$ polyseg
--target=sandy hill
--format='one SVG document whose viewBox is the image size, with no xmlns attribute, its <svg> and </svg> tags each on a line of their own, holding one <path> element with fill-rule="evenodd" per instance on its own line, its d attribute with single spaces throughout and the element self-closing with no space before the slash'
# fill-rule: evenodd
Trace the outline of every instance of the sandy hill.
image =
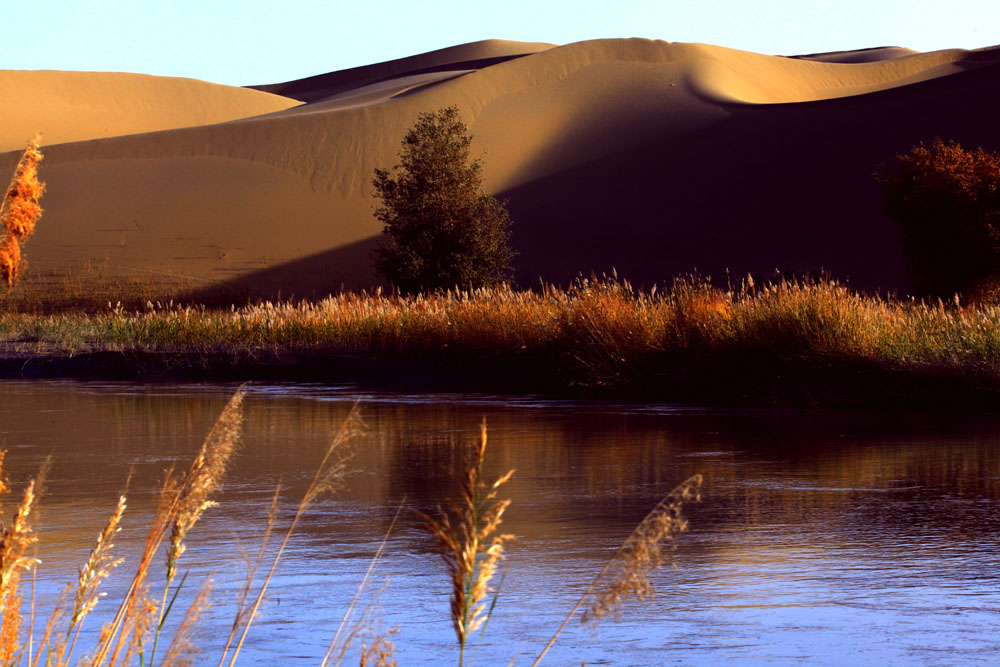
<svg viewBox="0 0 1000 667">
<path fill-rule="evenodd" d="M 0 133 L 0 151 L 15 150 L 40 131 L 46 145 L 218 123 L 281 110 L 300 104 L 296 100 L 237 87 L 219 85 L 191 79 L 120 73 L 41 71 L 0 71 L 0 113 L 4 120 Z"/>
<path fill-rule="evenodd" d="M 227 121 L 137 134 L 123 120 L 116 137 L 49 146 L 43 176 L 48 182 L 44 217 L 26 250 L 35 279 L 97 270 L 109 286 L 121 275 L 149 286 L 226 287 L 251 296 L 314 296 L 342 286 L 367 287 L 376 281 L 368 259 L 381 228 L 372 215 L 371 179 L 374 168 L 392 166 L 402 136 L 420 112 L 457 103 L 475 134 L 474 150 L 485 153 L 487 188 L 511 202 L 519 281 L 568 280 L 580 272 L 616 270 L 646 284 L 694 269 L 715 275 L 826 270 L 863 288 L 906 289 L 895 226 L 880 215 L 880 191 L 871 174 L 879 163 L 937 136 L 1000 149 L 1000 129 L 991 112 L 1000 100 L 1000 49 L 916 53 L 894 47 L 792 58 L 756 54 L 714 46 L 633 39 L 591 41 L 561 46 L 492 41 L 475 43 L 411 58 L 238 92 L 250 96 L 240 108 L 233 88 L 231 103 L 205 101 L 205 107 L 233 110 Z M 126 97 L 124 80 L 106 92 L 116 109 Z M 0 168 L 13 168 L 16 152 L 0 158 Z M 250 110 L 258 98 L 276 106 Z M 217 89 L 202 83 L 208 100 Z"/>
</svg>

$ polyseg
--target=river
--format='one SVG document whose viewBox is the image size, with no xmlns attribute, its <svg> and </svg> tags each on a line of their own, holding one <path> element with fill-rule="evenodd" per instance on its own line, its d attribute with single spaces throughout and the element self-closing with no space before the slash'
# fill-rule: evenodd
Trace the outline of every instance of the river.
<svg viewBox="0 0 1000 667">
<path fill-rule="evenodd" d="M 501 495 L 513 501 L 502 528 L 513 535 L 497 609 L 472 657 L 472 664 L 529 664 L 600 568 L 652 506 L 694 472 L 703 474 L 702 502 L 684 507 L 691 526 L 653 578 L 654 599 L 626 604 L 620 617 L 591 628 L 573 621 L 542 664 L 897 664 L 1000 663 L 1000 416 L 951 413 L 781 411 L 725 409 L 468 394 L 393 394 L 337 385 L 255 384 L 248 388 L 243 439 L 217 500 L 189 536 L 180 569 L 191 573 L 177 605 L 185 606 L 205 576 L 213 579 L 213 603 L 195 632 L 200 664 L 215 664 L 233 618 L 233 601 L 246 573 L 244 552 L 255 553 L 275 487 L 281 485 L 277 529 L 285 527 L 333 433 L 356 402 L 366 423 L 342 491 L 310 507 L 292 538 L 239 660 L 243 664 L 318 664 L 398 507 L 404 507 L 360 604 L 374 629 L 391 630 L 399 664 L 456 664 L 458 655 L 448 611 L 449 582 L 442 562 L 410 509 L 429 511 L 455 488 L 446 470 L 473 441 L 484 417 L 490 432 L 486 468 L 490 478 L 517 469 Z M 127 561 L 114 571 L 82 641 L 91 643 L 130 580 L 164 468 L 186 466 L 236 386 L 225 384 L 151 384 L 60 381 L 0 381 L 0 446 L 8 452 L 3 468 L 16 492 L 3 501 L 7 521 L 22 485 L 50 455 L 52 463 L 38 521 L 37 610 L 43 619 L 62 586 L 72 581 L 130 474 L 129 509 L 115 548 Z"/>
</svg>

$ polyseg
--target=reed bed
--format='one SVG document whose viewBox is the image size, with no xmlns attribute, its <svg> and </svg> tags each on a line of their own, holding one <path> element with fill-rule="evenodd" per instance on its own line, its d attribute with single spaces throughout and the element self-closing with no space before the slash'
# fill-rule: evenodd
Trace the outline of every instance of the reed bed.
<svg viewBox="0 0 1000 667">
<path fill-rule="evenodd" d="M 270 354 L 288 358 L 361 353 L 388 359 L 434 359 L 507 363 L 527 360 L 538 376 L 557 377 L 560 386 L 620 390 L 676 389 L 683 383 L 707 385 L 730 376 L 786 373 L 789 369 L 868 370 L 900 377 L 957 378 L 990 392 L 1000 389 L 1000 306 L 965 307 L 959 300 L 926 302 L 863 295 L 833 281 L 779 281 L 758 286 L 747 280 L 739 289 L 720 289 L 703 280 L 679 280 L 671 290 L 640 291 L 614 278 L 580 280 L 567 290 L 548 286 L 532 291 L 516 291 L 506 287 L 405 297 L 375 293 L 345 293 L 315 302 L 259 303 L 220 311 L 197 306 L 150 302 L 137 310 L 110 303 L 102 312 L 41 315 L 0 313 L 0 351 L 11 354 L 71 353 L 103 350 L 246 356 Z"/>
</svg>

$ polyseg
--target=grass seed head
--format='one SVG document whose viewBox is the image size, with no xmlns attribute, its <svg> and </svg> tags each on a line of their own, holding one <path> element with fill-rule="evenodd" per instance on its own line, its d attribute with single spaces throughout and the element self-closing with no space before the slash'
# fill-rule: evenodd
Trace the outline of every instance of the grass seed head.
<svg viewBox="0 0 1000 667">
<path fill-rule="evenodd" d="M 123 494 L 119 498 L 116 508 L 105 527 L 100 533 L 86 563 L 80 567 L 77 588 L 74 600 L 74 606 L 70 621 L 71 627 L 79 622 L 93 610 L 102 594 L 99 591 L 100 583 L 110 575 L 110 571 L 121 563 L 123 559 L 113 559 L 110 552 L 114 546 L 112 541 L 120 529 L 120 523 L 126 507 L 126 498 Z"/>
<path fill-rule="evenodd" d="M 688 525 L 681 512 L 685 502 L 698 502 L 702 476 L 694 475 L 678 486 L 653 509 L 626 540 L 615 556 L 615 579 L 597 594 L 592 605 L 583 613 L 583 622 L 596 623 L 609 614 L 617 616 L 624 602 L 631 598 L 647 599 L 652 591 L 648 575 L 662 564 L 663 546 L 670 544 L 672 548 L 674 538 L 687 530 Z"/>
<path fill-rule="evenodd" d="M 484 483 L 482 469 L 487 443 L 486 422 L 481 427 L 479 442 L 472 449 L 472 454 L 462 474 L 452 474 L 459 483 L 461 502 L 446 500 L 444 507 L 438 506 L 438 519 L 418 511 L 425 530 L 434 536 L 452 583 L 451 614 L 456 636 L 463 651 L 469 634 L 483 625 L 489 618 L 485 598 L 492 590 L 490 583 L 504 554 L 504 543 L 515 538 L 510 534 L 496 534 L 510 500 L 497 500 L 498 489 L 509 480 L 514 471 L 510 470 L 491 484 Z"/>
<path fill-rule="evenodd" d="M 213 426 L 182 483 L 176 502 L 176 508 L 167 555 L 167 580 L 172 580 L 176 572 L 176 563 L 185 550 L 184 539 L 189 530 L 194 526 L 204 511 L 216 504 L 210 498 L 220 485 L 229 460 L 236 448 L 241 434 L 243 413 L 242 408 L 245 392 L 241 389 L 234 394 Z"/>
</svg>

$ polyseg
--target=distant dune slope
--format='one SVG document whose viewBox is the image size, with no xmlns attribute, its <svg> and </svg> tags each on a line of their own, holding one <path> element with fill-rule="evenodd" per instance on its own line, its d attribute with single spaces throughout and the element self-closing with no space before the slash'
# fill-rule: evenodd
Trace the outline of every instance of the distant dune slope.
<svg viewBox="0 0 1000 667">
<path fill-rule="evenodd" d="M 838 63 L 863 63 L 902 58 L 918 54 L 919 52 L 911 49 L 896 47 L 875 47 L 862 49 L 792 56 L 793 58 L 823 62 Z"/>
<path fill-rule="evenodd" d="M 217 123 L 282 110 L 298 104 L 296 100 L 237 87 L 219 85 L 191 79 L 120 73 L 44 71 L 0 71 L 0 117 L 4 118 L 0 131 L 0 151 L 8 151 L 24 145 L 35 132 L 43 132 L 45 143 L 52 144 Z"/>
<path fill-rule="evenodd" d="M 419 113 L 457 103 L 475 134 L 474 150 L 485 155 L 487 188 L 511 201 L 518 281 L 531 285 L 542 279 L 564 282 L 581 272 L 612 270 L 646 284 L 694 269 L 718 276 L 825 270 L 865 288 L 906 289 L 894 226 L 880 215 L 880 194 L 871 174 L 878 164 L 936 135 L 1000 149 L 1000 129 L 992 111 L 1000 101 L 1000 50 L 916 52 L 890 48 L 792 58 L 754 54 L 721 47 L 634 39 L 591 41 L 564 46 L 488 41 L 264 88 L 308 103 L 228 122 L 49 147 L 44 175 L 49 184 L 45 215 L 26 251 L 36 272 L 54 274 L 85 264 L 165 283 L 180 280 L 198 289 L 224 285 L 245 296 L 318 296 L 342 286 L 367 287 L 377 281 L 368 258 L 381 229 L 372 214 L 370 183 L 374 168 L 392 166 L 402 137 Z M 13 167 L 16 153 L 0 159 L 3 168 Z"/>
<path fill-rule="evenodd" d="M 499 40 L 486 40 L 438 50 L 406 58 L 353 68 L 282 83 L 254 86 L 252 88 L 292 98 L 306 102 L 311 102 L 390 79 L 445 70 L 465 70 L 476 69 L 552 48 L 553 44 L 518 42 Z"/>
</svg>

